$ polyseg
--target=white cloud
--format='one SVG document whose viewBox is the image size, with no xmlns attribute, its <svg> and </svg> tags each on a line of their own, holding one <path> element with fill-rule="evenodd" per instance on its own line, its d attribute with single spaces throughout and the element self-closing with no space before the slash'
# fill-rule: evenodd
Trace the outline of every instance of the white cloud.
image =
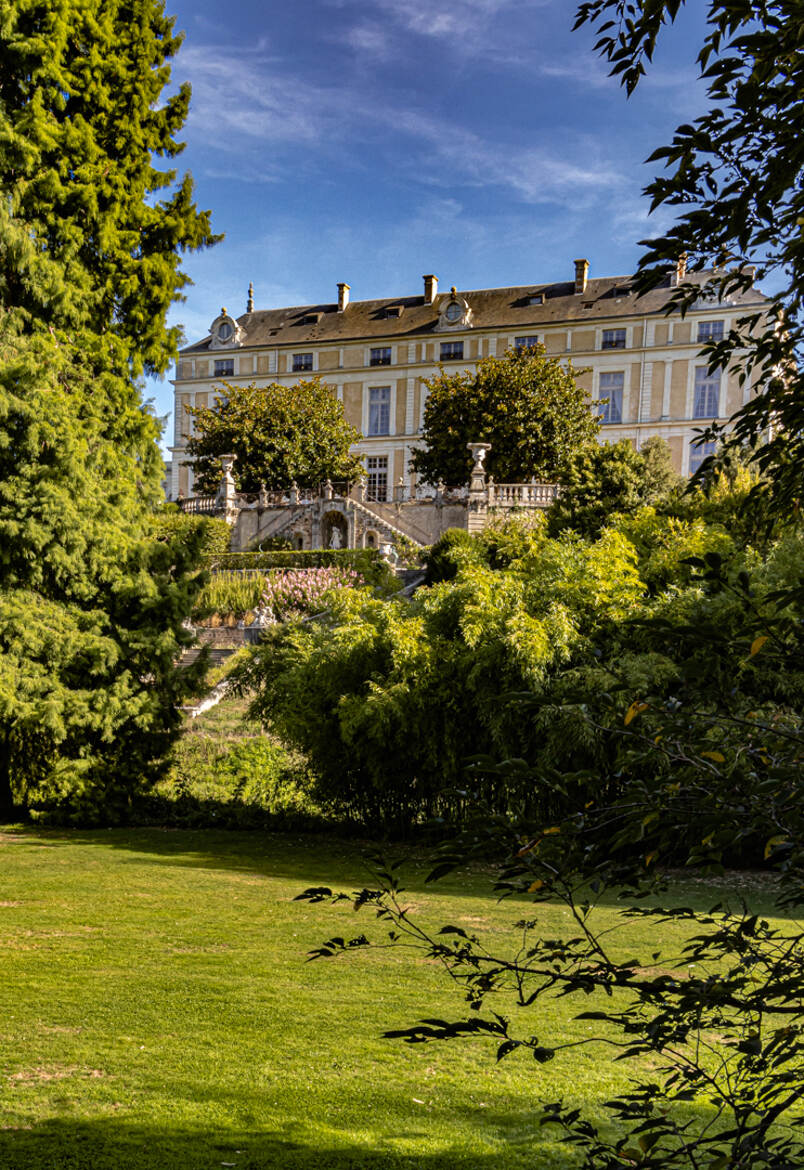
<svg viewBox="0 0 804 1170">
<path fill-rule="evenodd" d="M 604 163 L 598 147 L 582 136 L 564 137 L 563 156 L 544 148 L 510 147 L 491 140 L 449 118 L 391 103 L 381 89 L 371 93 L 365 86 L 325 86 L 282 71 L 276 62 L 257 53 L 235 60 L 211 46 L 196 46 L 185 52 L 183 64 L 193 86 L 192 133 L 214 151 L 204 171 L 210 177 L 270 183 L 324 166 L 332 158 L 360 169 L 373 170 L 380 152 L 387 166 L 416 184 L 508 190 L 509 196 L 527 203 L 548 203 L 617 187 L 623 180 L 611 163 Z"/>
</svg>

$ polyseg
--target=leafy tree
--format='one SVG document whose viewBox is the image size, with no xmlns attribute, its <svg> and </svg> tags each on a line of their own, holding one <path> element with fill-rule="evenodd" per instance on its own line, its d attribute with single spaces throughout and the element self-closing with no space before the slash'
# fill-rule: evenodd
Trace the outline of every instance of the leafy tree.
<svg viewBox="0 0 804 1170">
<path fill-rule="evenodd" d="M 219 456 L 229 453 L 237 455 L 234 473 L 240 491 L 256 492 L 262 483 L 268 488 L 288 488 L 294 480 L 300 486 L 313 486 L 327 479 L 357 479 L 363 472 L 361 460 L 349 450 L 361 434 L 345 420 L 342 407 L 330 387 L 316 378 L 288 386 L 277 384 L 241 387 L 224 382 L 225 395 L 218 398 L 212 407 L 199 407 L 192 410 L 196 432 L 187 442 L 198 486 L 207 493 L 216 490 L 220 480 Z"/>
<path fill-rule="evenodd" d="M 653 505 L 670 498 L 679 492 L 684 482 L 673 466 L 671 450 L 666 441 L 658 436 L 652 436 L 638 449 L 643 461 L 644 487 L 642 493 L 642 503 Z"/>
<path fill-rule="evenodd" d="M 475 373 L 441 373 L 424 383 L 428 388 L 422 432 L 425 446 L 412 454 L 411 467 L 425 483 L 466 484 L 473 464 L 466 443 L 483 441 L 492 444 L 485 463 L 488 473 L 500 482 L 520 482 L 535 478 L 553 480 L 567 468 L 574 453 L 593 445 L 600 426 L 590 411 L 586 392 L 577 385 L 571 363 L 566 370 L 556 358 L 548 358 L 542 345 L 525 351 L 510 351 L 501 358 L 488 357 L 479 362 Z"/>
<path fill-rule="evenodd" d="M 381 868 L 376 886 L 349 895 L 313 888 L 300 896 L 314 902 L 331 899 L 376 912 L 384 937 L 329 938 L 311 957 L 328 958 L 377 944 L 410 946 L 442 965 L 463 991 L 468 1009 L 449 1019 L 428 1019 L 385 1034 L 414 1044 L 483 1038 L 493 1041 L 498 1059 L 528 1056 L 543 1065 L 582 1043 L 638 1063 L 629 1090 L 604 1103 L 606 1122 L 560 1100 L 545 1102 L 540 1120 L 578 1149 L 587 1170 L 636 1165 L 652 1170 L 792 1168 L 804 1160 L 800 1122 L 802 1041 L 801 965 L 804 960 L 804 933 L 794 911 L 804 903 L 804 829 L 798 783 L 804 735 L 801 718 L 802 606 L 739 573 L 730 573 L 717 553 L 694 559 L 693 607 L 673 628 L 674 661 L 671 674 L 653 669 L 637 683 L 611 661 L 597 683 L 551 704 L 550 722 L 574 720 L 577 740 L 592 736 L 600 745 L 591 767 L 543 757 L 537 763 L 477 761 L 467 783 L 478 792 L 543 786 L 561 800 L 573 785 L 576 800 L 549 820 L 479 802 L 466 830 L 437 854 L 430 881 L 472 860 L 495 861 L 497 894 L 517 896 L 517 945 L 511 953 L 451 922 L 433 930 L 416 919 L 401 891 L 399 866 Z M 685 863 L 716 877 L 733 862 L 777 869 L 780 881 L 769 883 L 784 919 L 773 923 L 757 913 L 739 887 L 708 912 L 670 903 L 660 865 Z M 544 1035 L 538 1008 L 555 994 L 577 999 L 586 1031 L 581 1039 Z M 666 656 L 670 624 L 658 612 L 626 632 Z M 572 937 L 544 937 L 538 906 L 547 900 L 565 905 Z M 617 935 L 633 918 L 643 919 L 649 954 L 625 950 Z M 619 922 L 598 914 L 620 901 Z M 536 695 L 521 712 L 545 702 Z M 683 946 L 670 941 L 685 929 Z"/>
<path fill-rule="evenodd" d="M 151 514 L 161 498 L 157 420 L 141 404 L 140 371 L 164 371 L 177 347 L 178 332 L 166 328 L 165 313 L 186 282 L 178 253 L 214 242 L 207 214 L 195 210 L 188 176 L 162 200 L 158 193 L 174 186 L 175 172 L 155 167 L 156 156 L 174 157 L 181 148 L 175 137 L 186 116 L 189 89 L 164 98 L 170 59 L 180 44 L 158 0 L 102 4 L 97 0 L 0 2 L 0 568 L 0 802 L 4 813 L 27 807 L 55 807 L 88 819 L 124 817 L 133 794 L 157 777 L 181 722 L 176 706 L 195 688 L 197 671 L 179 672 L 175 662 L 191 636 L 181 627 L 200 588 L 201 533 L 155 540 Z"/>
<path fill-rule="evenodd" d="M 709 0 L 707 29 L 697 57 L 707 89 L 706 113 L 677 129 L 671 143 L 656 150 L 651 158 L 666 168 L 647 188 L 652 207 L 679 208 L 675 221 L 664 235 L 647 241 L 641 264 L 643 288 L 666 279 L 667 268 L 686 252 L 691 270 L 716 269 L 708 288 L 716 299 L 750 287 L 756 264 L 758 277 L 778 286 L 768 308 L 742 314 L 722 340 L 707 346 L 712 367 L 731 365 L 745 378 L 757 379 L 761 391 L 734 415 L 730 442 L 755 449 L 754 459 L 763 476 L 754 493 L 769 495 L 777 512 L 788 513 L 801 498 L 801 466 L 804 459 L 804 377 L 799 366 L 804 330 L 801 290 L 804 285 L 804 247 L 801 230 L 804 207 L 801 173 L 804 157 L 800 129 L 804 63 L 801 52 L 801 0 Z M 649 68 L 657 41 L 685 9 L 684 0 L 585 0 L 578 9 L 576 26 L 589 23 L 599 32 L 598 48 L 631 95 Z M 701 297 L 700 283 L 686 281 L 677 291 L 676 300 L 682 311 Z"/>
<path fill-rule="evenodd" d="M 186 120 L 191 93 L 187 83 L 166 97 L 171 61 L 183 41 L 159 0 L 57 0 L 0 0 L 0 185 L 11 217 L 34 243 L 33 254 L 21 255 L 21 242 L 4 239 L 3 304 L 15 306 L 28 319 L 56 329 L 83 326 L 104 337 L 118 361 L 126 361 L 133 371 L 165 372 L 180 341 L 180 327 L 166 328 L 165 315 L 190 280 L 181 268 L 180 252 L 214 243 L 208 212 L 198 212 L 192 201 L 192 179 L 185 174 L 176 185 L 176 170 L 157 168 L 155 158 L 175 158 L 183 147 L 176 137 Z M 43 256 L 51 263 L 50 288 L 38 291 L 31 270 Z"/>
<path fill-rule="evenodd" d="M 562 479 L 562 493 L 549 512 L 549 530 L 554 535 L 567 527 L 587 536 L 595 536 L 606 525 L 613 513 L 632 512 L 643 505 L 656 503 L 668 498 L 678 487 L 681 479 L 673 470 L 669 449 L 664 441 L 657 438 L 646 444 L 646 450 L 637 452 L 628 440 L 587 448 L 572 457 Z"/>
<path fill-rule="evenodd" d="M 153 540 L 150 512 L 143 505 L 138 460 L 104 433 L 104 422 L 94 411 L 95 380 L 49 337 L 9 338 L 0 328 L 0 815 L 11 816 L 15 809 L 46 808 L 86 820 L 124 818 L 132 796 L 162 775 L 168 750 L 182 722 L 177 706 L 196 688 L 202 667 L 179 672 L 175 661 L 192 637 L 182 625 L 205 578 L 196 570 L 201 551 L 202 529 L 178 539 Z"/>
</svg>

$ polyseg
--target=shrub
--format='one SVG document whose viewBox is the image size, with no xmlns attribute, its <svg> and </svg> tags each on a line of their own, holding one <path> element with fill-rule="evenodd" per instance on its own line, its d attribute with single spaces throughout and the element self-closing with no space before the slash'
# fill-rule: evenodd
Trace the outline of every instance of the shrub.
<svg viewBox="0 0 804 1170">
<path fill-rule="evenodd" d="M 431 584 L 454 579 L 460 569 L 472 565 L 488 564 L 486 552 L 480 541 L 464 529 L 452 528 L 445 531 L 439 539 L 428 550 L 425 557 L 426 583 Z"/>
<path fill-rule="evenodd" d="M 229 553 L 231 538 L 231 530 L 226 521 L 219 517 L 190 514 L 183 513 L 175 503 L 165 503 L 152 517 L 153 534 L 157 540 L 168 542 L 177 538 L 185 542 L 196 532 L 200 532 L 202 540 L 201 551 L 206 558 Z"/>
<path fill-rule="evenodd" d="M 313 828 L 323 825 L 323 811 L 312 795 L 312 782 L 305 758 L 268 735 L 233 738 L 218 734 L 209 735 L 190 725 L 177 746 L 172 772 L 147 796 L 136 803 L 133 812 L 134 822 L 189 827 L 261 828 Z"/>
<path fill-rule="evenodd" d="M 338 567 L 272 571 L 265 580 L 261 599 L 276 620 L 284 620 L 296 616 L 317 614 L 326 608 L 327 600 L 333 590 L 344 588 L 358 588 L 364 584 L 363 579 L 352 569 Z"/>
</svg>

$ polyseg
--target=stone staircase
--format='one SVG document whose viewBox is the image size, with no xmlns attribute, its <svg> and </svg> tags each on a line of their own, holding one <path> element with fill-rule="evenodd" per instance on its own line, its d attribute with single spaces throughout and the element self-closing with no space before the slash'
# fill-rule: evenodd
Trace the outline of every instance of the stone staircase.
<svg viewBox="0 0 804 1170">
<path fill-rule="evenodd" d="M 378 501 L 362 501 L 351 500 L 350 502 L 356 512 L 371 523 L 372 527 L 392 540 L 395 536 L 411 542 L 419 547 L 423 547 L 431 543 L 430 537 L 421 529 L 397 511 L 392 505 L 384 504 Z"/>
</svg>

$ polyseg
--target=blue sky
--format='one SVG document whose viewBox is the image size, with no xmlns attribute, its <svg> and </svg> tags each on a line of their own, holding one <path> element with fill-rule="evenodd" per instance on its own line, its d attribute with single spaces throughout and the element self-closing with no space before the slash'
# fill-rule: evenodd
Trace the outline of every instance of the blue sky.
<svg viewBox="0 0 804 1170">
<path fill-rule="evenodd" d="M 312 0 L 295 4 L 246 0 L 166 0 L 187 38 L 173 65 L 173 81 L 190 80 L 194 95 L 178 167 L 194 174 L 198 206 L 212 209 L 214 226 L 226 239 L 211 250 L 184 258 L 194 285 L 172 314 L 191 342 L 202 337 L 223 304 L 236 316 L 245 311 L 248 282 L 254 281 L 256 308 L 332 301 L 338 280 L 350 283 L 353 299 L 419 293 L 422 273 L 435 272 L 443 289 L 495 287 L 571 278 L 574 257 L 589 257 L 592 276 L 631 272 L 639 255 L 637 241 L 663 226 L 656 216 L 650 223 L 641 190 L 653 172 L 642 161 L 682 123 L 700 113 L 704 98 L 694 62 L 704 17 L 698 0 L 661 45 L 648 78 L 630 101 L 594 53 L 589 30 L 572 33 L 573 0 Z M 153 380 L 146 390 L 160 416 L 172 411 L 172 387 Z"/>
</svg>

